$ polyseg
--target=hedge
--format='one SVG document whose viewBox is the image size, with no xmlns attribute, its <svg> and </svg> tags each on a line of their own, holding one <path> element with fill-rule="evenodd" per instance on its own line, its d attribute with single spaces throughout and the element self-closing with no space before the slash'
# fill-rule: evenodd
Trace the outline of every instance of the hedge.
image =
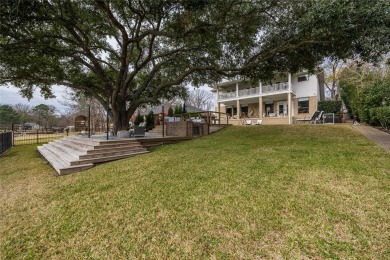
<svg viewBox="0 0 390 260">
<path fill-rule="evenodd" d="M 323 111 L 326 113 L 339 113 L 341 109 L 342 102 L 341 101 L 333 100 L 327 100 L 323 101 L 319 101 L 318 104 L 318 109 L 319 111 Z"/>
<path fill-rule="evenodd" d="M 390 106 L 383 106 L 385 107 L 380 107 L 376 108 L 376 115 L 379 121 L 383 128 L 388 129 L 390 129 Z"/>
</svg>

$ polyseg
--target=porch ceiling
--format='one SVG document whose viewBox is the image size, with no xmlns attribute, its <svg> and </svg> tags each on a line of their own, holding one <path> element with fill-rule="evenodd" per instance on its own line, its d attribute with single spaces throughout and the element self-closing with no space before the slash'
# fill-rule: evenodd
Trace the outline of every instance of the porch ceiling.
<svg viewBox="0 0 390 260">
<path fill-rule="evenodd" d="M 282 93 L 280 94 L 266 95 L 262 97 L 263 102 L 271 102 L 283 100 L 287 100 L 288 98 L 288 94 L 286 93 Z M 259 103 L 259 98 L 257 95 L 256 97 L 240 98 L 240 104 L 242 105 L 246 105 L 254 103 Z M 221 104 L 225 104 L 227 106 L 237 105 L 237 100 L 235 99 L 236 100 L 222 101 L 221 100 Z M 295 96 L 293 93 L 293 97 Z"/>
</svg>

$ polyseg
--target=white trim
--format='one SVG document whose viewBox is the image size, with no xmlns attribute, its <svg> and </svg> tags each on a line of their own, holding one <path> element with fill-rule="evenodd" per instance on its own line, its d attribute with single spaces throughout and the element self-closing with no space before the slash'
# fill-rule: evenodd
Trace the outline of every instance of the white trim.
<svg viewBox="0 0 390 260">
<path fill-rule="evenodd" d="M 292 112 L 291 114 L 292 110 L 292 93 L 290 93 L 292 92 L 288 93 L 288 112 L 289 124 L 292 124 Z"/>
</svg>

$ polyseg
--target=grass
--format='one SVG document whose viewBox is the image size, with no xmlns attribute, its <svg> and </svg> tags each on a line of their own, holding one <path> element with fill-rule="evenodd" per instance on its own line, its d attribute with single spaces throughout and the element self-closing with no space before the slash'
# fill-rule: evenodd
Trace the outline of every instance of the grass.
<svg viewBox="0 0 390 260">
<path fill-rule="evenodd" d="M 40 158 L 33 145 L 16 147 L 0 158 L 1 171 L 0 178 L 0 258 L 174 258 L 211 259 L 230 258 L 279 258 L 390 259 L 390 154 L 373 144 L 350 126 L 293 125 L 287 126 L 230 127 L 210 136 L 174 145 L 160 147 L 148 154 L 101 165 L 80 173 L 56 178 L 53 170 Z"/>
</svg>

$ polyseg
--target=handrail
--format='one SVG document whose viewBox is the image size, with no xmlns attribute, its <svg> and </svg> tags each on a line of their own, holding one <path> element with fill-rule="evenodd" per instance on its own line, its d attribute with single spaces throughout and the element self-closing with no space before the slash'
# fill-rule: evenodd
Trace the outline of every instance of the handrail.
<svg viewBox="0 0 390 260">
<path fill-rule="evenodd" d="M 175 123 L 177 117 L 180 117 L 180 121 L 184 121 L 193 118 L 191 117 L 203 118 L 208 125 L 215 125 L 217 121 L 219 126 L 221 125 L 221 121 L 226 118 L 226 123 L 228 126 L 228 122 L 229 118 L 228 113 L 223 112 L 211 111 L 202 111 L 198 112 L 193 112 L 178 114 L 173 114 L 174 120 Z M 193 116 L 193 115 L 197 115 L 198 116 Z M 215 122 L 214 123 L 214 124 L 211 123 Z"/>
</svg>

